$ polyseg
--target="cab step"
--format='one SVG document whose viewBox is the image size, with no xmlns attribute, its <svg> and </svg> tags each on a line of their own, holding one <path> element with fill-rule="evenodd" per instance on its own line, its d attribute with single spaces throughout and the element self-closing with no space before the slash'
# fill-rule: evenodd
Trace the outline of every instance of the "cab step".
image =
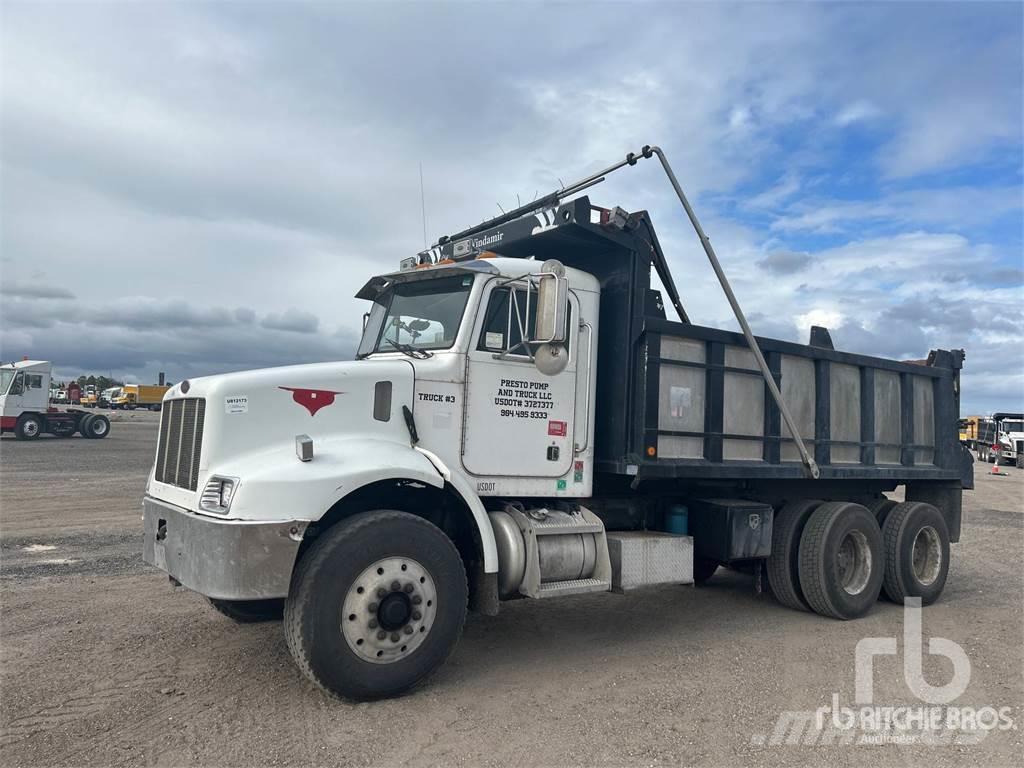
<svg viewBox="0 0 1024 768">
<path fill-rule="evenodd" d="M 537 597 L 541 599 L 598 592 L 606 592 L 612 589 L 611 581 L 591 578 L 545 583 L 540 585 Z"/>
</svg>

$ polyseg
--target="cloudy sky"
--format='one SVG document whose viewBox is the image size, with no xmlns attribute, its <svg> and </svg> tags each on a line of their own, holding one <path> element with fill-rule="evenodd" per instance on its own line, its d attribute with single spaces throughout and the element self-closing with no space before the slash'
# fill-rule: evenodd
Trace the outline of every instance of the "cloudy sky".
<svg viewBox="0 0 1024 768">
<path fill-rule="evenodd" d="M 423 247 L 419 171 L 422 162 L 430 239 L 460 228 L 603 166 L 647 142 L 664 147 L 695 204 L 758 334 L 805 341 L 810 323 L 828 325 L 839 348 L 899 358 L 923 358 L 931 347 L 965 348 L 964 413 L 1024 408 L 1024 258 L 1022 254 L 1022 6 L 981 4 L 593 5 L 201 3 L 3 3 L 0 108 L 0 357 L 54 359 L 61 374 L 109 373 L 151 382 L 162 369 L 173 379 L 241 368 L 352 357 L 363 308 L 352 296 L 364 280 Z M 691 318 L 701 324 L 733 328 L 728 307 L 657 166 L 643 163 L 590 192 L 596 203 L 651 211 Z"/>
</svg>

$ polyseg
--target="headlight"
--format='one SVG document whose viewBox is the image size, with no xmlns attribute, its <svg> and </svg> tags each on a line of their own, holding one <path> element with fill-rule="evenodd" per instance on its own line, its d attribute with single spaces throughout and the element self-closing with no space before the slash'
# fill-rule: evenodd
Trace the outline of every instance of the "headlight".
<svg viewBox="0 0 1024 768">
<path fill-rule="evenodd" d="M 202 493 L 199 506 L 202 510 L 217 514 L 226 514 L 229 510 L 233 496 L 238 486 L 239 482 L 237 478 L 213 476 L 208 481 Z"/>
</svg>

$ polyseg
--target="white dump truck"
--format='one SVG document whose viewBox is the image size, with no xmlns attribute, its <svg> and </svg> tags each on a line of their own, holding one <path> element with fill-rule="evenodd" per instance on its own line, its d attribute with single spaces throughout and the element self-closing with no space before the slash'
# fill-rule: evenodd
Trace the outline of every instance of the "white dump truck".
<svg viewBox="0 0 1024 768">
<path fill-rule="evenodd" d="M 49 361 L 26 360 L 0 365 L 0 432 L 13 432 L 18 439 L 31 440 L 43 434 L 50 434 L 61 437 L 70 437 L 77 433 L 88 438 L 97 439 L 106 437 L 110 430 L 110 421 L 104 416 L 75 409 L 58 409 L 49 406 L 49 397 L 52 374 L 52 365 Z"/>
<path fill-rule="evenodd" d="M 155 463 L 144 498 L 144 558 L 239 622 L 283 616 L 286 642 L 299 667 L 316 685 L 347 698 L 370 699 L 403 692 L 441 665 L 456 645 L 468 610 L 494 615 L 503 601 L 646 589 L 674 589 L 708 580 L 722 563 L 753 572 L 782 605 L 844 620 L 863 616 L 880 597 L 938 599 L 947 578 L 951 543 L 959 539 L 962 489 L 973 487 L 972 458 L 958 441 L 960 351 L 935 350 L 921 365 L 835 351 L 826 329 L 814 328 L 809 345 L 754 338 L 704 233 L 660 150 L 647 147 L 603 171 L 480 226 L 446 237 L 393 272 L 371 278 L 357 295 L 370 303 L 356 360 L 260 370 L 182 381 L 165 396 Z M 611 172 L 655 155 L 662 164 L 723 285 L 743 334 L 693 325 L 683 308 L 648 214 L 595 206 L 579 193 Z M 650 287 L 653 265 L 679 319 L 668 320 L 662 295 Z M 883 494 L 904 485 L 906 502 L 895 504 Z"/>
<path fill-rule="evenodd" d="M 990 418 L 980 419 L 978 426 L 977 447 L 979 460 L 997 464 L 1006 463 L 1019 466 L 1024 455 L 1024 413 L 1015 413 L 997 412 Z"/>
</svg>

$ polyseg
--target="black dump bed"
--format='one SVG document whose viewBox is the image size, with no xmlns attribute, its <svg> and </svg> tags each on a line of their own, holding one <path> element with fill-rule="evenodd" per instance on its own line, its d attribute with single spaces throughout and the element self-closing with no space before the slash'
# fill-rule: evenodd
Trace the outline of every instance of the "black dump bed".
<svg viewBox="0 0 1024 768">
<path fill-rule="evenodd" d="M 611 480 L 618 476 L 635 488 L 644 483 L 670 481 L 781 481 L 805 479 L 802 463 L 743 335 L 689 323 L 668 321 L 660 293 L 650 288 L 651 264 L 668 271 L 647 212 L 626 215 L 593 206 L 585 196 L 551 208 L 508 215 L 441 240 L 438 246 L 420 255 L 420 260 L 469 259 L 486 250 L 507 256 L 555 260 L 597 276 L 602 290 L 599 330 L 595 450 L 598 473 Z M 924 361 L 900 362 L 833 350 L 827 331 L 817 329 L 813 346 L 763 338 L 757 340 L 801 435 L 820 468 L 822 481 L 874 481 L 879 489 L 907 482 L 942 481 L 944 486 L 973 487 L 972 456 L 958 443 L 959 377 L 964 352 L 935 350 Z"/>
</svg>

